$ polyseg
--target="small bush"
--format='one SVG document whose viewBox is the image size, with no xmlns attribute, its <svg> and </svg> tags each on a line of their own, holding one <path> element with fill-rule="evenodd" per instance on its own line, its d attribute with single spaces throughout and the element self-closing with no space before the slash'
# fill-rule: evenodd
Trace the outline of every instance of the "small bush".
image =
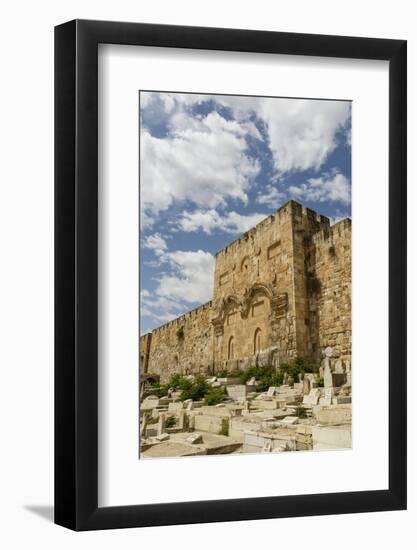
<svg viewBox="0 0 417 550">
<path fill-rule="evenodd" d="M 257 382 L 256 387 L 256 391 L 265 391 L 271 386 L 280 386 L 283 382 L 283 374 L 271 366 L 266 367 L 251 367 L 245 370 L 240 373 L 240 380 L 242 384 L 246 384 L 250 379 L 254 377 Z"/>
<path fill-rule="evenodd" d="M 184 328 L 182 326 L 177 329 L 176 334 L 177 338 L 181 340 L 182 339 L 184 338 Z"/>
<path fill-rule="evenodd" d="M 176 424 L 176 420 L 175 416 L 171 416 L 173 415 L 169 416 L 165 419 L 165 428 L 171 428 L 175 426 Z"/>
<path fill-rule="evenodd" d="M 316 378 L 317 386 L 320 387 L 324 387 L 324 381 L 323 377 L 321 377 L 317 375 Z"/>
<path fill-rule="evenodd" d="M 219 433 L 221 435 L 229 436 L 229 419 L 227 418 L 223 418 L 221 424 L 221 429 Z"/>
<path fill-rule="evenodd" d="M 320 366 L 318 364 L 307 361 L 301 358 L 297 358 L 291 363 L 284 363 L 279 366 L 282 372 L 293 378 L 295 382 L 300 382 L 304 377 L 304 373 L 311 373 L 318 374 Z"/>
<path fill-rule="evenodd" d="M 203 399 L 206 394 L 210 389 L 204 377 L 202 376 L 197 376 L 192 380 L 184 379 L 184 382 L 182 383 L 180 399 L 182 401 L 189 399 L 198 400 Z"/>
<path fill-rule="evenodd" d="M 165 395 L 167 395 L 169 387 L 165 385 L 161 385 L 160 383 L 153 383 L 149 385 L 152 390 L 152 394 L 158 396 L 156 397 L 161 397 Z"/>
<path fill-rule="evenodd" d="M 225 392 L 223 387 L 216 387 L 214 388 L 210 388 L 206 394 L 204 398 L 204 401 L 205 405 L 215 405 L 220 403 L 224 400 Z"/>
<path fill-rule="evenodd" d="M 227 369 L 224 369 L 216 373 L 216 377 L 221 378 L 227 378 L 229 375 L 229 371 L 228 373 Z"/>
</svg>

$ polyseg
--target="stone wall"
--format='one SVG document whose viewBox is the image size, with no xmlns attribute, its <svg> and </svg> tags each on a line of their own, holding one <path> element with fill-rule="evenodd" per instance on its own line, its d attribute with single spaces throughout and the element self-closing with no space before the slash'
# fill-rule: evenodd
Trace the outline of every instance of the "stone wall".
<svg viewBox="0 0 417 550">
<path fill-rule="evenodd" d="M 307 266 L 310 283 L 310 330 L 312 345 L 312 355 L 319 359 L 321 351 L 329 346 L 335 349 L 343 357 L 350 359 L 351 355 L 351 219 L 344 219 L 327 230 L 320 231 L 312 237 Z"/>
<path fill-rule="evenodd" d="M 212 303 L 209 302 L 152 331 L 150 344 L 149 359 L 145 369 L 145 364 L 141 365 L 141 371 L 159 375 L 162 383 L 167 382 L 173 373 L 188 374 L 194 374 L 210 372 L 212 368 L 212 347 L 211 312 Z M 142 350 L 146 349 L 148 335 L 143 335 L 140 340 L 141 358 Z"/>
<path fill-rule="evenodd" d="M 164 382 L 174 373 L 217 372 L 224 368 L 231 370 L 254 364 L 277 363 L 299 357 L 319 360 L 323 349 L 330 346 L 338 350 L 341 355 L 350 357 L 351 326 L 350 310 L 351 290 L 351 221 L 344 220 L 331 227 L 328 218 L 304 207 L 294 201 L 289 201 L 273 214 L 216 254 L 213 300 L 143 336 L 140 340 L 141 371 L 159 374 Z"/>
<path fill-rule="evenodd" d="M 329 227 L 329 219 L 290 201 L 273 214 L 216 254 L 213 306 L 214 316 L 214 357 L 216 362 L 248 358 L 263 350 L 274 348 L 280 360 L 288 360 L 296 356 L 303 356 L 307 354 L 308 329 L 305 320 L 308 315 L 305 266 L 305 238 L 321 229 Z"/>
</svg>

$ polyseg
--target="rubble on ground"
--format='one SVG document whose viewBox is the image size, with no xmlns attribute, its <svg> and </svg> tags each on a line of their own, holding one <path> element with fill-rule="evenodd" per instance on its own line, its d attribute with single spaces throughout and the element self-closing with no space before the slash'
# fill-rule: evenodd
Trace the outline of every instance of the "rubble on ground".
<svg viewBox="0 0 417 550">
<path fill-rule="evenodd" d="M 346 367 L 340 358 L 333 358 L 327 349 L 318 374 L 307 373 L 298 381 L 288 376 L 283 378 L 283 383 L 261 388 L 254 376 L 243 383 L 236 373 L 226 376 L 206 376 L 205 380 L 209 393 L 200 399 L 184 398 L 183 392 L 171 387 L 165 395 L 149 394 L 149 388 L 140 404 L 140 458 L 243 453 L 303 451 L 325 449 L 342 449 L 351 447 L 351 394 L 350 363 Z M 213 403 L 209 404 L 208 395 L 214 395 Z M 186 380 L 193 381 L 194 376 L 188 376 Z"/>
</svg>

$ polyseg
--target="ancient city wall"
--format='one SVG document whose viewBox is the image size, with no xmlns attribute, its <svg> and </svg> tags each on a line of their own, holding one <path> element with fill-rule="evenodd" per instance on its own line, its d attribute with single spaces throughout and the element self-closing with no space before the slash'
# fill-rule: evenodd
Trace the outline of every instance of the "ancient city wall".
<svg viewBox="0 0 417 550">
<path fill-rule="evenodd" d="M 216 263 L 214 287 L 214 309 L 222 323 L 215 323 L 214 348 L 216 361 L 250 357 L 262 349 L 275 348 L 281 360 L 288 360 L 295 356 L 307 356 L 308 328 L 306 321 L 308 305 L 305 276 L 305 237 L 321 229 L 329 227 L 329 219 L 290 201 L 277 211 L 222 250 L 216 256 Z"/>
<path fill-rule="evenodd" d="M 141 372 L 148 372 L 159 375 L 164 383 L 174 373 L 190 374 L 214 372 L 224 369 L 243 368 L 258 361 L 262 354 L 267 353 L 268 360 L 287 361 L 297 357 L 320 360 L 323 349 L 330 346 L 338 350 L 342 356 L 351 357 L 351 221 L 346 219 L 331 227 L 328 218 L 303 207 L 294 201 L 289 201 L 277 211 L 216 254 L 213 300 L 154 330 L 140 339 Z"/>
<path fill-rule="evenodd" d="M 219 252 L 216 256 L 214 288 L 214 311 L 220 320 L 215 324 L 214 344 L 215 362 L 221 362 L 250 357 L 261 350 L 277 345 L 284 356 L 293 354 L 295 347 L 293 306 L 292 299 L 292 208 L 290 203 L 270 216 Z M 280 316 L 271 323 L 271 318 L 275 317 L 271 301 L 279 295 L 282 302 Z"/>
<path fill-rule="evenodd" d="M 147 366 L 147 372 L 159 375 L 162 383 L 167 382 L 173 373 L 188 374 L 196 374 L 209 371 L 212 364 L 212 345 L 210 316 L 211 312 L 211 302 L 209 302 L 152 331 L 151 335 L 149 359 Z M 141 344 L 146 345 L 145 339 L 146 335 L 141 337 Z"/>
<path fill-rule="evenodd" d="M 350 359 L 351 353 L 351 219 L 344 219 L 327 230 L 323 230 L 312 236 L 309 252 L 308 264 L 310 303 L 310 328 L 311 338 L 314 345 L 313 353 L 318 356 L 323 349 L 329 346 L 335 348 L 342 356 Z"/>
</svg>

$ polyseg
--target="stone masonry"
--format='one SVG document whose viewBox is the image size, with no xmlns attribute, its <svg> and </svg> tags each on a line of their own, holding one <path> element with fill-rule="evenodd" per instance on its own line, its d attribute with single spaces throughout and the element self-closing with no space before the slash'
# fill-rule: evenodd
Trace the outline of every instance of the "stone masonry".
<svg viewBox="0 0 417 550">
<path fill-rule="evenodd" d="M 261 366 L 276 365 L 301 357 L 319 362 L 326 348 L 332 347 L 339 358 L 350 363 L 351 355 L 351 219 L 345 219 L 331 226 L 328 218 L 306 208 L 294 201 L 290 201 L 216 254 L 213 300 L 140 337 L 140 374 L 156 375 L 164 383 L 174 374 L 214 374 L 225 369 L 232 371 L 257 364 Z"/>
</svg>

